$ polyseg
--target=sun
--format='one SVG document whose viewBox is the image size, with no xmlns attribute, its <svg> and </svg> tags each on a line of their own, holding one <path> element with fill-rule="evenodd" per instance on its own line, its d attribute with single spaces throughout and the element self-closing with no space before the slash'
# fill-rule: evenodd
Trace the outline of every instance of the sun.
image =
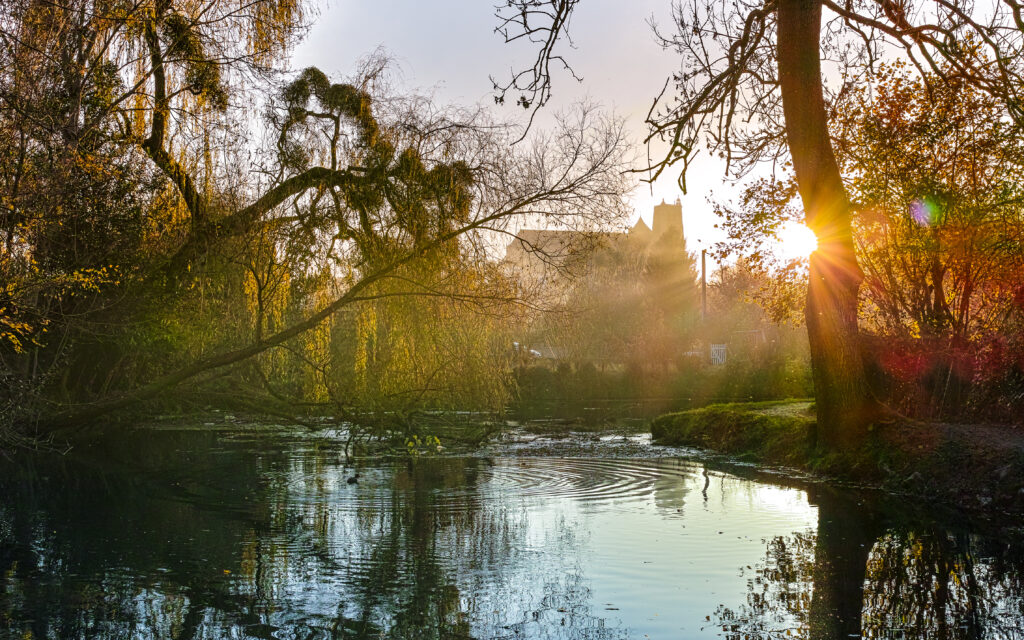
<svg viewBox="0 0 1024 640">
<path fill-rule="evenodd" d="M 818 248 L 818 239 L 812 230 L 805 225 L 795 222 L 787 222 L 780 227 L 776 233 L 776 245 L 775 252 L 778 256 L 787 260 L 806 258 Z"/>
</svg>

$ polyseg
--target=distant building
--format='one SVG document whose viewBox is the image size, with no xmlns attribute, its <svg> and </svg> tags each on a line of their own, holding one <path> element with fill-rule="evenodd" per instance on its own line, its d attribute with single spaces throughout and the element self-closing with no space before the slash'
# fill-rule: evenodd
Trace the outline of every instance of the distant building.
<svg viewBox="0 0 1024 640">
<path fill-rule="evenodd" d="M 675 203 L 668 204 L 663 201 L 654 207 L 652 219 L 652 226 L 648 227 L 642 218 L 627 232 L 627 236 L 648 246 L 656 241 L 669 241 L 673 243 L 678 242 L 685 247 L 685 240 L 682 217 L 682 208 L 681 203 L 678 199 Z"/>
<path fill-rule="evenodd" d="M 683 327 L 688 315 L 695 312 L 695 275 L 686 249 L 681 202 L 655 205 L 650 227 L 640 218 L 628 231 L 587 233 L 569 230 L 522 229 L 506 247 L 504 263 L 523 288 L 523 294 L 542 306 L 574 310 L 580 313 L 533 326 L 519 355 L 527 359 L 586 362 L 604 365 L 639 361 L 661 367 L 675 360 L 686 347 Z"/>
<path fill-rule="evenodd" d="M 504 263 L 510 266 L 518 277 L 532 284 L 552 285 L 561 274 L 571 273 L 575 267 L 586 266 L 593 251 L 603 247 L 628 250 L 641 254 L 658 253 L 675 251 L 685 254 L 685 242 L 681 204 L 678 200 L 671 204 L 663 202 L 655 206 L 650 228 L 641 218 L 626 232 L 585 232 L 570 230 L 523 229 L 516 234 L 505 250 Z"/>
</svg>

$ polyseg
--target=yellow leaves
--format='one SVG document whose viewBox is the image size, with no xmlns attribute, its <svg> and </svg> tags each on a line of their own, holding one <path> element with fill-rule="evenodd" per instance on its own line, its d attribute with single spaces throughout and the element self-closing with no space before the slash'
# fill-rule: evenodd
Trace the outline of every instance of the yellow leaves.
<svg viewBox="0 0 1024 640">
<path fill-rule="evenodd" d="M 431 435 L 427 435 L 422 438 L 418 435 L 414 434 L 407 439 L 406 444 L 407 454 L 413 457 L 425 454 L 434 453 L 439 453 L 443 447 L 438 437 Z"/>
<path fill-rule="evenodd" d="M 0 343 L 6 343 L 13 349 L 15 353 L 23 353 L 27 342 L 38 346 L 37 342 L 30 337 L 33 332 L 33 327 L 30 323 L 8 316 L 8 311 L 6 307 L 0 307 Z"/>
<path fill-rule="evenodd" d="M 114 264 L 97 269 L 89 268 L 77 270 L 68 275 L 63 284 L 65 291 L 71 294 L 86 292 L 99 292 L 104 285 L 115 284 L 120 281 L 116 278 L 117 270 Z"/>
<path fill-rule="evenodd" d="M 277 57 L 287 49 L 292 34 L 302 22 L 304 15 L 304 8 L 301 0 L 270 0 L 253 4 L 239 0 L 239 8 L 244 7 L 251 16 L 249 23 L 243 30 L 247 45 L 248 52 L 256 62 L 266 64 L 275 62 Z"/>
<path fill-rule="evenodd" d="M 130 123 L 132 136 L 139 140 L 145 139 L 148 125 L 147 118 L 148 108 L 146 96 L 141 91 L 135 93 L 132 99 L 132 108 L 130 116 Z M 141 58 L 139 58 L 135 72 L 139 82 L 145 75 L 146 71 Z"/>
<path fill-rule="evenodd" d="M 272 262 L 267 263 L 256 258 L 248 265 L 243 284 L 243 289 L 246 296 L 247 309 L 256 322 L 261 322 L 271 329 L 281 324 L 290 296 L 290 275 L 285 267 Z"/>
<path fill-rule="evenodd" d="M 365 392 L 371 353 L 375 352 L 376 344 L 377 320 L 376 310 L 373 304 L 364 305 L 356 319 L 356 345 L 354 363 L 354 370 L 357 386 L 361 392 Z"/>
<path fill-rule="evenodd" d="M 40 339 L 47 331 L 49 321 L 30 304 L 25 305 L 24 311 L 19 305 L 25 300 L 35 299 L 41 292 L 52 297 L 66 297 L 100 292 L 104 286 L 120 283 L 119 270 L 114 264 L 98 268 L 87 268 L 61 274 L 42 274 L 36 262 L 30 258 L 19 267 L 17 275 L 10 275 L 0 289 L 0 344 L 6 344 L 17 353 L 23 353 L 28 346 L 42 347 Z"/>
</svg>

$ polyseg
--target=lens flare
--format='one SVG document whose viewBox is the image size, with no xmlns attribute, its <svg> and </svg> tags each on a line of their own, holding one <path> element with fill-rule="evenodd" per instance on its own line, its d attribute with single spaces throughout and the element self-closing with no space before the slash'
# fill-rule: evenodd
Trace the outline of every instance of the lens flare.
<svg viewBox="0 0 1024 640">
<path fill-rule="evenodd" d="M 939 204 L 928 198 L 917 198 L 910 203 L 909 208 L 909 212 L 912 220 L 920 226 L 927 227 L 935 225 L 938 221 L 940 210 Z"/>
</svg>

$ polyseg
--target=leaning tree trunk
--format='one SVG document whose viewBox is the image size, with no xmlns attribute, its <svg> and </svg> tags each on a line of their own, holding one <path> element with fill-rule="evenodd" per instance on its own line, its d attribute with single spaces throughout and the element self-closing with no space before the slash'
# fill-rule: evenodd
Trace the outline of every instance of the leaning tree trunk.
<svg viewBox="0 0 1024 640">
<path fill-rule="evenodd" d="M 821 0 L 778 0 L 778 64 L 788 143 L 808 225 L 818 236 L 819 248 L 811 257 L 806 315 L 817 410 L 819 443 L 835 451 L 862 444 L 873 415 L 873 406 L 868 389 L 857 327 L 857 295 L 863 276 L 856 259 L 850 227 L 850 205 L 830 141 L 822 85 L 820 58 Z"/>
</svg>

